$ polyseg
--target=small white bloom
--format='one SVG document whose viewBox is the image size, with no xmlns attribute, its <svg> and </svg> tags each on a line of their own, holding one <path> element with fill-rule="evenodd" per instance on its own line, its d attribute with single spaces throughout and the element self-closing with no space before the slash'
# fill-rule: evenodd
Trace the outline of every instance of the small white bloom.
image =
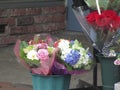
<svg viewBox="0 0 120 90">
<path fill-rule="evenodd" d="M 61 59 L 64 60 L 65 60 L 67 54 L 71 52 L 70 51 L 73 49 L 69 48 L 65 49 L 67 50 L 62 50 L 61 55 Z"/>
<path fill-rule="evenodd" d="M 61 41 L 60 41 L 58 46 L 62 51 L 67 49 L 68 47 L 69 49 L 69 43 L 71 43 L 67 40 L 61 39 Z"/>
<path fill-rule="evenodd" d="M 39 60 L 37 56 L 37 51 L 33 50 L 29 51 L 27 54 L 27 58 L 32 60 L 36 59 L 34 60 Z"/>
</svg>

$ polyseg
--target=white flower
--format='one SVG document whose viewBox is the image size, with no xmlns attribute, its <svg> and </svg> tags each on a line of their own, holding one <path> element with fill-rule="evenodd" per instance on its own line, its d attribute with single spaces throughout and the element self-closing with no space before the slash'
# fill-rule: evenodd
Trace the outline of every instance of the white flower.
<svg viewBox="0 0 120 90">
<path fill-rule="evenodd" d="M 70 51 L 73 49 L 69 48 L 65 49 L 67 50 L 62 50 L 61 55 L 61 59 L 64 60 L 65 60 L 67 54 L 71 52 Z"/>
<path fill-rule="evenodd" d="M 58 46 L 62 51 L 64 51 L 69 48 L 69 46 L 70 42 L 67 40 L 61 39 Z"/>
<path fill-rule="evenodd" d="M 27 58 L 33 60 L 39 60 L 37 56 L 37 51 L 36 50 L 32 50 L 27 53 Z"/>
<path fill-rule="evenodd" d="M 88 56 L 87 53 L 83 52 L 85 53 L 83 55 L 82 52 L 79 60 L 75 65 L 72 66 L 75 68 L 79 68 L 83 65 L 88 65 L 90 60 L 89 54 Z"/>
</svg>

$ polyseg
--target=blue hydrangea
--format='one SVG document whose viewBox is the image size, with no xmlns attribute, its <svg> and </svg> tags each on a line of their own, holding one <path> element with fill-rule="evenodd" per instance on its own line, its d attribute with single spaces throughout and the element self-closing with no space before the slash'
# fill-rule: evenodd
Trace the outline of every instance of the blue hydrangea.
<svg viewBox="0 0 120 90">
<path fill-rule="evenodd" d="M 80 54 L 79 51 L 75 50 L 71 50 L 70 53 L 67 54 L 65 60 L 65 62 L 69 63 L 71 65 L 75 65 L 79 59 L 80 58 Z"/>
</svg>

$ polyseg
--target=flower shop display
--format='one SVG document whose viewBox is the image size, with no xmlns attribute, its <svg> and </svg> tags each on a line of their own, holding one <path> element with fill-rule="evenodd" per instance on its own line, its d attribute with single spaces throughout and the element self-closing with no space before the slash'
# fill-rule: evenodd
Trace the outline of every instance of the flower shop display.
<svg viewBox="0 0 120 90">
<path fill-rule="evenodd" d="M 84 0 L 85 3 L 83 6 L 86 4 L 86 5 L 88 8 L 86 9 L 85 7 L 85 9 L 81 6 L 73 6 L 73 10 L 80 24 L 83 28 L 83 31 L 86 36 L 90 41 L 91 45 L 99 52 L 97 53 L 96 54 L 97 58 L 99 61 L 101 65 L 102 77 L 103 90 L 114 90 L 114 83 L 120 81 L 120 66 L 115 65 L 114 63 L 118 64 L 120 48 L 120 20 L 119 11 L 120 5 L 119 7 L 120 1 L 120 0 Z M 77 0 L 73 0 L 73 2 L 75 1 Z"/>
<path fill-rule="evenodd" d="M 29 41 L 24 41 L 18 40 L 15 45 L 14 51 L 16 56 L 17 57 L 19 62 L 26 68 L 29 70 L 32 77 L 33 87 L 34 90 L 43 90 L 44 87 L 44 90 L 53 90 L 53 88 L 56 90 L 68 90 L 70 82 L 71 76 L 71 74 L 80 74 L 88 71 L 91 70 L 94 65 L 95 64 L 93 60 L 92 55 L 89 51 L 88 48 L 86 49 L 83 47 L 81 43 L 77 40 L 73 40 L 59 39 L 60 40 L 52 38 L 50 35 L 46 34 L 37 34 L 39 35 L 35 35 L 34 39 Z M 55 82 L 56 81 L 58 82 Z"/>
</svg>

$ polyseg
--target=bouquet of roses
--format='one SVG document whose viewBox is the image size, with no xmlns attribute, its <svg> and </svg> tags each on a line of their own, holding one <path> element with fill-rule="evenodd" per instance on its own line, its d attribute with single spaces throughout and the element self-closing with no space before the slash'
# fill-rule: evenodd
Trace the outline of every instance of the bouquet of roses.
<svg viewBox="0 0 120 90">
<path fill-rule="evenodd" d="M 75 7 L 74 11 L 76 16 L 77 16 L 78 20 L 83 28 L 83 31 L 88 38 L 89 38 L 92 43 L 92 44 L 99 52 L 100 53 L 107 57 L 112 57 L 116 56 L 116 53 L 120 51 L 120 29 L 119 31 L 120 25 L 120 15 L 119 17 L 120 0 L 84 0 L 85 3 L 88 8 L 83 10 L 80 5 L 80 7 Z M 75 1 L 77 0 L 73 0 L 73 2 Z"/>
<path fill-rule="evenodd" d="M 45 35 L 44 38 L 45 39 L 41 38 L 41 34 L 39 35 L 35 35 L 34 39 L 27 42 L 25 41 L 18 40 L 16 43 L 14 50 L 15 54 L 20 62 L 21 63 L 32 73 L 42 75 L 56 75 L 73 74 L 79 74 L 82 72 L 87 71 L 91 69 L 93 65 L 93 62 L 92 57 L 88 49 L 84 49 L 81 43 L 80 44 L 77 40 L 73 41 L 65 40 L 64 39 L 56 40 L 54 42 L 54 40 L 51 36 Z"/>
</svg>

